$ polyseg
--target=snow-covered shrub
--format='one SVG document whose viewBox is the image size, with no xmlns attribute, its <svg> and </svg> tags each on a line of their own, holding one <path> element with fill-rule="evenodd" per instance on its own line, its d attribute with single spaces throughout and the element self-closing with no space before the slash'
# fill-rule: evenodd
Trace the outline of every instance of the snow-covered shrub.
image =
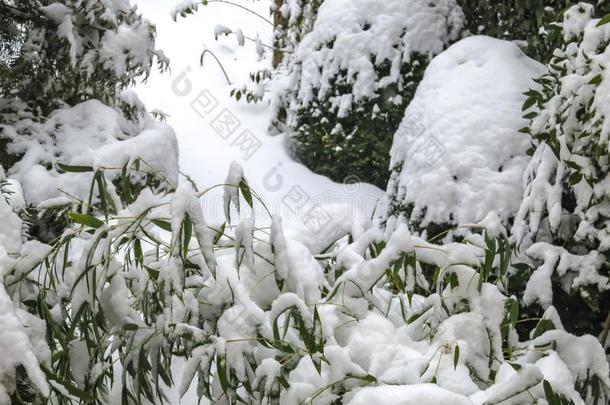
<svg viewBox="0 0 610 405">
<path fill-rule="evenodd" d="M 21 119 L 11 124 L 0 125 L 5 142 L 4 154 L 17 157 L 7 172 L 9 176 L 20 184 L 27 206 L 20 211 L 25 223 L 25 234 L 30 238 L 48 242 L 60 235 L 67 224 L 66 217 L 70 204 L 75 200 L 91 200 L 108 199 L 109 204 L 120 206 L 121 201 L 131 202 L 137 195 L 126 195 L 122 188 L 126 167 L 132 167 L 130 181 L 139 185 L 138 192 L 147 187 L 164 190 L 175 187 L 178 177 L 178 147 L 174 132 L 168 125 L 156 121 L 143 109 L 136 118 L 129 120 L 118 107 L 109 107 L 96 100 L 90 100 L 71 107 L 65 107 L 52 112 L 46 120 L 29 118 Z M 101 194 L 100 189 L 102 184 L 107 184 L 110 191 L 107 197 Z M 89 186 L 93 178 L 100 184 L 93 189 Z M 135 103 L 132 94 L 122 102 Z M 102 166 L 108 169 L 98 172 Z"/>
<path fill-rule="evenodd" d="M 592 336 L 578 337 L 565 332 L 555 310 L 551 306 L 527 339 L 519 339 L 513 328 L 522 321 L 515 298 L 503 295 L 484 269 L 490 263 L 485 243 L 433 245 L 411 234 L 404 224 L 392 232 L 383 232 L 370 224 L 337 245 L 332 253 L 317 257 L 299 239 L 284 230 L 280 218 L 272 218 L 270 228 L 256 228 L 249 209 L 259 200 L 235 164 L 225 184 L 225 203 L 233 205 L 242 198 L 241 216 L 220 226 L 205 222 L 199 200 L 208 191 L 198 192 L 186 181 L 174 192 L 155 194 L 145 189 L 137 199 L 114 214 L 104 204 L 79 203 L 70 217 L 75 225 L 51 246 L 29 241 L 21 247 L 17 258 L 1 255 L 0 306 L 10 318 L 0 332 L 0 345 L 15 339 L 24 350 L 0 357 L 0 403 L 16 399 L 14 366 L 21 365 L 39 396 L 49 396 L 56 404 L 74 400 L 119 403 L 161 402 L 167 387 L 176 385 L 183 395 L 197 377 L 197 396 L 207 396 L 214 404 L 368 404 L 378 402 L 394 404 L 454 404 L 475 405 L 503 403 L 605 404 L 610 394 L 609 368 L 600 343 Z M 188 359 L 182 376 L 172 376 L 171 362 L 179 357 Z M 423 288 L 422 272 L 435 271 L 434 283 Z"/>
<path fill-rule="evenodd" d="M 486 219 L 491 220 L 493 215 L 505 226 L 509 225 L 517 212 L 523 192 L 522 177 L 529 160 L 527 153 L 530 143 L 529 138 L 518 131 L 528 122 L 521 117 L 521 107 L 526 97 L 522 93 L 535 84 L 532 79 L 542 74 L 544 66 L 527 57 L 514 43 L 483 36 L 474 36 L 459 41 L 432 60 L 395 136 L 391 153 L 392 174 L 387 188 L 388 220 L 408 223 L 411 230 L 431 238 L 458 225 L 475 224 Z M 450 239 L 454 233 L 461 233 L 459 228 L 447 235 Z"/>
<path fill-rule="evenodd" d="M 277 103 L 276 125 L 289 130 L 297 157 L 315 171 L 340 181 L 350 174 L 385 188 L 387 178 L 388 152 L 393 134 L 399 123 L 429 60 L 452 42 L 459 38 L 463 27 L 463 13 L 453 0 L 418 1 L 390 0 L 381 2 L 370 0 L 325 0 L 320 7 L 312 30 L 302 38 L 295 51 L 286 62 L 288 71 L 277 82 L 283 90 Z"/>
<path fill-rule="evenodd" d="M 99 99 L 107 103 L 114 101 L 119 91 L 135 82 L 136 78 L 142 76 L 146 77 L 155 61 L 163 68 L 168 64 L 162 52 L 155 49 L 155 28 L 151 23 L 141 17 L 127 0 L 64 0 L 58 1 L 25 0 L 17 2 L 5 2 L 0 6 L 3 16 L 12 26 L 13 36 L 20 46 L 12 46 L 15 54 L 4 74 L 0 78 L 0 97 L 16 97 L 26 102 L 35 114 L 48 114 L 63 103 L 70 105 L 93 98 Z"/>
<path fill-rule="evenodd" d="M 610 309 L 608 259 L 610 252 L 608 197 L 610 114 L 608 95 L 610 91 L 610 26 L 594 18 L 593 6 L 582 2 L 566 11 L 563 23 L 563 45 L 556 50 L 546 73 L 538 79 L 541 89 L 530 91 L 524 106 L 531 123 L 523 131 L 531 135 L 535 151 L 526 173 L 526 190 L 514 227 L 515 237 L 533 270 L 522 299 L 527 304 L 537 303 L 546 308 L 556 301 L 553 291 L 564 290 L 571 295 L 580 295 L 592 310 L 566 309 L 574 315 L 577 324 L 581 318 L 589 329 L 600 330 L 600 315 L 587 317 L 586 312 L 600 311 L 605 315 Z"/>
<path fill-rule="evenodd" d="M 107 106 L 96 100 L 90 100 L 69 108 L 62 108 L 55 111 L 44 121 L 39 123 L 31 120 L 20 120 L 13 125 L 2 126 L 4 135 L 9 141 L 6 151 L 21 158 L 7 171 L 10 176 L 21 183 L 27 201 L 32 204 L 68 203 L 72 198 L 83 199 L 89 194 L 89 184 L 94 172 L 101 167 L 114 168 L 105 171 L 106 180 L 111 182 L 120 175 L 122 167 L 138 158 L 145 164 L 149 164 L 151 171 L 157 171 L 160 179 L 164 179 L 173 187 L 178 181 L 178 154 L 177 143 L 173 131 L 168 125 L 154 121 L 148 114 L 141 115 L 139 121 L 129 121 L 119 109 Z"/>
<path fill-rule="evenodd" d="M 317 17 L 318 9 L 324 0 L 274 0 L 272 8 L 272 12 L 274 19 L 274 50 L 273 66 L 276 67 L 283 61 L 287 54 L 292 53 L 306 34 L 310 32 Z"/>
<path fill-rule="evenodd" d="M 564 11 L 574 4 L 574 0 L 548 0 L 542 1 L 520 0 L 505 0 L 501 1 L 489 0 L 457 0 L 466 17 L 467 25 L 472 34 L 482 34 L 502 39 L 519 41 L 527 55 L 543 63 L 547 63 L 552 56 L 553 52 L 561 43 L 561 27 L 553 23 L 561 19 Z M 610 13 L 610 5 L 607 1 L 599 0 L 597 8 L 598 13 Z"/>
<path fill-rule="evenodd" d="M 367 39 L 373 37 L 374 30 L 367 32 L 375 13 L 382 15 L 384 7 L 393 7 L 390 1 L 365 9 L 366 1 L 356 1 L 344 8 L 340 1 L 329 1 L 327 5 L 320 7 L 317 16 L 306 20 L 327 19 L 328 23 L 315 25 L 311 34 L 302 36 L 295 56 L 287 58 L 288 75 L 280 69 L 279 79 L 272 85 L 279 87 L 281 95 L 274 105 L 276 111 L 272 126 L 292 133 L 295 154 L 311 169 L 339 181 L 351 174 L 385 188 L 387 179 L 387 153 L 391 144 L 390 139 L 402 119 L 402 112 L 408 105 L 430 59 L 438 50 L 417 49 L 417 45 L 399 45 L 395 50 L 405 54 L 400 71 L 400 80 L 393 79 L 394 59 L 389 57 L 386 64 L 375 48 L 369 49 Z M 574 2 L 567 0 L 539 1 L 523 0 L 496 1 L 482 0 L 429 1 L 400 2 L 401 9 L 393 14 L 412 33 L 428 23 L 433 27 L 424 34 L 435 41 L 439 39 L 446 46 L 461 38 L 456 33 L 462 29 L 471 34 L 483 34 L 497 38 L 516 41 L 529 56 L 546 64 L 561 38 L 560 26 L 551 24 Z M 332 65 L 329 70 L 325 64 L 330 60 L 341 60 L 342 55 L 335 42 L 341 42 L 341 34 L 354 39 L 347 49 L 357 62 L 362 54 L 371 61 Z M 378 88 L 371 88 L 367 97 L 360 97 L 353 84 L 363 72 L 360 66 L 374 65 L 373 72 L 365 71 L 364 77 L 381 79 Z M 411 18 L 425 20 L 415 15 L 430 6 L 437 20 L 419 25 L 406 23 Z M 600 0 L 599 13 L 610 12 L 610 4 Z M 396 38 L 384 39 L 381 33 L 378 43 L 396 45 Z M 362 12 L 353 16 L 347 14 L 359 9 L 358 4 L 362 4 Z M 297 11 L 295 15 L 301 10 L 295 2 L 291 2 Z M 356 29 L 344 30 L 344 26 L 356 26 Z M 384 22 L 382 31 L 392 25 Z M 447 6 L 455 14 L 447 15 Z M 336 16 L 326 9 L 335 9 Z M 309 36 L 316 39 L 305 40 Z M 400 13 L 407 15 L 399 18 Z M 459 13 L 460 19 L 454 18 Z"/>
<path fill-rule="evenodd" d="M 66 0 L 54 2 L 28 0 L 19 2 L 4 2 L 0 7 L 3 13 L 2 19 L 9 26 L 0 40 L 9 44 L 12 54 L 10 60 L 3 60 L 0 81 L 0 161 L 10 176 L 22 184 L 28 205 L 22 213 L 26 222 L 29 236 L 46 242 L 60 234 L 66 224 L 65 205 L 73 198 L 83 198 L 90 193 L 87 188 L 96 168 L 101 166 L 114 167 L 113 171 L 104 176 L 105 181 L 118 181 L 121 168 L 137 159 L 155 166 L 141 175 L 141 184 L 158 185 L 166 178 L 175 184 L 177 177 L 177 147 L 172 130 L 151 120 L 142 104 L 133 93 L 123 90 L 139 77 L 146 78 L 156 61 L 163 70 L 168 62 L 161 51 L 155 49 L 155 27 L 138 14 L 127 0 L 89 1 Z M 152 180 L 154 170 L 161 172 L 157 179 Z"/>
</svg>

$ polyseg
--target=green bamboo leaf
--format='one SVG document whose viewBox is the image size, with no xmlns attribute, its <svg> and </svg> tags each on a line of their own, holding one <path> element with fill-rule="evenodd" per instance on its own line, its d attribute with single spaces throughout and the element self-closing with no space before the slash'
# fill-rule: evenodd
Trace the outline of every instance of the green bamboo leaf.
<svg viewBox="0 0 610 405">
<path fill-rule="evenodd" d="M 172 228 L 170 223 L 166 221 L 155 219 L 151 220 L 152 223 L 162 229 L 168 232 L 172 232 Z"/>
<path fill-rule="evenodd" d="M 510 317 L 511 323 L 513 327 L 515 326 L 517 321 L 518 321 L 519 315 L 519 305 L 517 301 L 515 300 L 511 300 L 509 310 Z"/>
<path fill-rule="evenodd" d="M 535 105 L 538 100 L 538 95 L 536 94 L 537 95 L 533 95 L 527 98 L 522 107 L 522 111 L 525 111 L 532 107 L 534 105 Z"/>
<path fill-rule="evenodd" d="M 540 336 L 546 332 L 547 331 L 552 330 L 556 328 L 554 324 L 551 320 L 547 319 L 541 319 L 537 325 L 534 331 L 533 336 L 534 339 Z"/>
<path fill-rule="evenodd" d="M 223 357 L 219 353 L 217 356 L 216 366 L 218 374 L 218 379 L 222 389 L 226 396 L 228 393 L 229 387 L 229 383 L 227 371 Z"/>
<path fill-rule="evenodd" d="M 596 27 L 599 27 L 606 24 L 610 23 L 610 14 L 609 14 L 604 17 L 600 19 L 601 20 L 597 23 Z"/>
<path fill-rule="evenodd" d="M 245 180 L 246 179 L 242 179 L 239 184 L 239 188 L 242 194 L 248 205 L 252 208 L 253 208 L 253 200 L 251 191 L 249 186 Z"/>
<path fill-rule="evenodd" d="M 66 172 L 78 173 L 87 172 L 93 172 L 93 168 L 89 166 L 85 166 L 67 165 L 60 163 L 58 163 L 59 168 L 63 171 Z"/>
<path fill-rule="evenodd" d="M 453 362 L 454 366 L 454 370 L 456 369 L 459 361 L 460 353 L 460 349 L 459 345 L 456 344 L 454 352 Z"/>
<path fill-rule="evenodd" d="M 602 82 L 603 78 L 602 74 L 599 74 L 594 77 L 594 78 L 590 80 L 589 84 L 594 85 L 598 85 Z"/>
<path fill-rule="evenodd" d="M 184 219 L 183 226 L 183 241 L 182 245 L 183 251 L 183 257 L 187 258 L 188 254 L 188 250 L 193 231 L 193 225 L 191 220 L 188 216 Z"/>
<path fill-rule="evenodd" d="M 142 266 L 144 262 L 143 252 L 142 250 L 141 243 L 140 239 L 136 239 L 134 243 L 134 253 L 137 264 L 138 263 Z"/>
<path fill-rule="evenodd" d="M 69 212 L 68 215 L 70 219 L 74 222 L 91 227 L 96 229 L 104 225 L 104 222 L 90 215 L 73 212 Z"/>
<path fill-rule="evenodd" d="M 222 236 L 223 236 L 226 226 L 226 222 L 223 222 L 223 223 L 220 228 L 216 233 L 214 237 L 213 244 L 216 245 L 219 241 Z"/>
</svg>

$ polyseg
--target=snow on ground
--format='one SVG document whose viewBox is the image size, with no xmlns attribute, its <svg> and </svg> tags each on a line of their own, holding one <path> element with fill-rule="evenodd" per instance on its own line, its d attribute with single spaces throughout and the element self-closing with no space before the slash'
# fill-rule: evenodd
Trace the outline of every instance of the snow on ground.
<svg viewBox="0 0 610 405">
<path fill-rule="evenodd" d="M 523 93 L 536 84 L 531 79 L 542 74 L 544 67 L 524 54 L 514 43 L 482 36 L 476 36 L 464 39 L 450 47 L 431 62 L 395 137 L 392 152 L 392 167 L 404 163 L 399 176 L 390 183 L 389 190 L 397 189 L 397 194 L 389 196 L 397 201 L 414 203 L 413 219 L 423 214 L 422 226 L 430 222 L 443 223 L 475 223 L 484 219 L 494 209 L 505 222 L 517 212 L 523 194 L 522 177 L 529 158 L 526 153 L 530 143 L 529 137 L 518 132 L 528 123 L 522 117 L 521 108 L 525 99 Z"/>
<path fill-rule="evenodd" d="M 269 57 L 259 60 L 254 43 L 246 40 L 246 47 L 239 47 L 237 35 L 220 36 L 218 42 L 213 38 L 219 24 L 231 30 L 242 29 L 245 36 L 256 40 L 258 35 L 264 44 L 270 44 L 272 26 L 261 17 L 234 6 L 217 3 L 201 6 L 196 14 L 174 22 L 171 17 L 171 9 L 177 4 L 161 0 L 138 0 L 139 10 L 158 27 L 158 47 L 164 50 L 170 59 L 171 73 L 152 75 L 147 83 L 139 86 L 137 92 L 150 110 L 158 109 L 169 114 L 168 123 L 175 129 L 179 142 L 181 171 L 192 177 L 201 189 L 223 183 L 233 160 L 242 165 L 250 185 L 262 198 L 272 213 L 282 216 L 285 226 L 310 234 L 300 223 L 299 218 L 305 218 L 306 224 L 314 215 L 337 224 L 342 222 L 332 210 L 318 209 L 327 204 L 348 204 L 350 216 L 369 216 L 384 193 L 374 186 L 358 183 L 345 186 L 315 174 L 289 157 L 284 147 L 285 136 L 268 136 L 270 109 L 267 103 L 251 104 L 234 100 L 229 94 L 231 89 L 221 68 L 210 53 L 205 55 L 203 67 L 199 66 L 199 59 L 203 49 L 209 49 L 217 56 L 231 81 L 239 86 L 247 82 L 249 73 L 269 65 Z M 205 197 L 204 212 L 211 221 L 223 221 L 222 188 Z M 239 0 L 237 4 L 246 6 L 262 16 L 268 16 L 271 2 Z M 263 211 L 256 212 L 259 226 Z"/>
</svg>

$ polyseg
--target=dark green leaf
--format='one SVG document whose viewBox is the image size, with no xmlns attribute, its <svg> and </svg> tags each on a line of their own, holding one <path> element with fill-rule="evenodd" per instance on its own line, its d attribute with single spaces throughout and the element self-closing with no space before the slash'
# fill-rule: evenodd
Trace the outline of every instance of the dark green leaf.
<svg viewBox="0 0 610 405">
<path fill-rule="evenodd" d="M 239 184 L 239 188 L 242 194 L 248 205 L 252 208 L 253 208 L 253 200 L 251 191 L 249 186 L 245 180 L 246 179 L 242 179 Z"/>
<path fill-rule="evenodd" d="M 161 220 L 155 219 L 151 220 L 151 222 L 157 226 L 168 232 L 172 232 L 171 224 L 169 222 Z"/>
<path fill-rule="evenodd" d="M 79 173 L 86 172 L 93 172 L 93 168 L 89 166 L 79 166 L 67 165 L 59 163 L 58 164 L 59 167 L 62 171 L 67 172 Z"/>
</svg>

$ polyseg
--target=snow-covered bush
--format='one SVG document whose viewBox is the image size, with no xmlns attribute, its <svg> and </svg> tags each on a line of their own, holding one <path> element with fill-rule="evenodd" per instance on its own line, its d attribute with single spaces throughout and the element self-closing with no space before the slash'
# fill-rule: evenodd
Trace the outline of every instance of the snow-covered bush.
<svg viewBox="0 0 610 405">
<path fill-rule="evenodd" d="M 29 0 L 20 2 L 3 2 L 0 6 L 3 13 L 2 19 L 8 26 L 0 40 L 11 49 L 11 58 L 2 60 L 3 68 L 0 75 L 0 163 L 11 177 L 22 183 L 28 206 L 21 214 L 25 219 L 30 237 L 48 241 L 59 235 L 65 226 L 65 205 L 73 198 L 84 198 L 89 192 L 87 188 L 97 166 L 112 166 L 115 170 L 103 178 L 109 182 L 118 180 L 121 167 L 139 157 L 141 162 L 150 161 L 152 165 L 163 162 L 163 167 L 154 167 L 142 176 L 141 183 L 151 185 L 163 182 L 165 177 L 174 182 L 177 178 L 177 147 L 172 130 L 153 122 L 142 104 L 133 93 L 123 90 L 139 77 L 146 78 L 156 61 L 163 70 L 168 64 L 161 51 L 155 49 L 155 27 L 138 14 L 127 0 L 87 1 L 66 0 L 54 2 Z M 162 172 L 160 178 L 152 180 L 154 170 Z M 158 158 L 162 150 L 170 152 L 162 159 Z"/>
<path fill-rule="evenodd" d="M 113 168 L 105 172 L 106 180 L 111 182 L 121 175 L 121 169 L 136 158 L 151 166 L 149 171 L 157 171 L 159 178 L 163 179 L 173 187 L 178 181 L 178 156 L 177 143 L 173 131 L 168 125 L 154 121 L 149 115 L 144 113 L 135 121 L 128 120 L 119 109 L 107 106 L 96 100 L 90 100 L 69 108 L 61 108 L 50 114 L 47 120 L 39 123 L 29 120 L 21 120 L 10 126 L 2 126 L 4 135 L 9 141 L 6 151 L 21 158 L 6 172 L 21 183 L 27 201 L 32 204 L 49 204 L 69 203 L 72 198 L 85 199 L 89 192 L 89 184 L 94 172 L 101 167 Z"/>
<path fill-rule="evenodd" d="M 293 135 L 294 152 L 309 168 L 340 181 L 351 174 L 385 188 L 388 177 L 387 157 L 393 133 L 397 128 L 430 59 L 439 50 L 433 49 L 417 49 L 417 44 L 401 44 L 394 51 L 404 53 L 398 81 L 393 77 L 394 59 L 389 57 L 384 63 L 384 51 L 378 53 L 377 46 L 370 49 L 368 39 L 377 37 L 379 44 L 394 46 L 398 41 L 396 37 L 384 39 L 383 35 L 367 29 L 376 18 L 374 14 L 379 13 L 377 21 L 384 21 L 381 30 L 393 30 L 383 17 L 384 7 L 392 8 L 391 1 L 368 8 L 366 1 L 355 1 L 346 8 L 339 1 L 329 1 L 319 9 L 318 15 L 305 21 L 328 20 L 324 27 L 321 22 L 313 26 L 313 32 L 301 37 L 295 56 L 285 60 L 289 72 L 287 76 L 280 70 L 276 85 L 280 88 L 280 97 L 275 102 L 276 113 L 272 126 Z M 573 2 L 568 0 L 538 1 L 525 0 L 493 1 L 486 0 L 422 1 L 400 2 L 400 11 L 391 14 L 412 33 L 429 23 L 429 30 L 421 31 L 434 41 L 440 40 L 445 47 L 460 39 L 459 31 L 516 41 L 529 56 L 546 64 L 554 49 L 559 45 L 561 36 L 560 27 L 553 24 Z M 362 55 L 370 61 L 333 65 L 334 61 L 342 59 L 342 51 L 335 44 L 341 42 L 341 34 L 354 40 L 346 50 L 358 60 Z M 360 97 L 353 85 L 360 75 L 379 79 L 377 88 L 370 88 L 367 97 Z M 421 11 L 433 14 L 434 22 L 415 16 Z M 598 13 L 610 12 L 610 4 L 600 1 Z M 409 18 L 427 22 L 423 24 L 408 24 Z M 295 2 L 290 2 L 297 11 L 296 16 L 300 10 Z M 343 26 L 356 27 L 345 31 Z M 320 96 L 311 100 L 311 93 Z M 374 65 L 372 72 L 368 70 L 370 64 Z M 325 64 L 331 60 L 330 70 Z M 329 9 L 334 9 L 337 15 L 333 15 Z M 368 68 L 363 74 L 362 66 Z"/>
<path fill-rule="evenodd" d="M 463 13 L 453 0 L 419 1 L 389 0 L 384 2 L 369 0 L 325 0 L 320 7 L 312 31 L 303 37 L 292 56 L 286 61 L 288 72 L 278 80 L 278 85 L 284 89 L 277 102 L 276 124 L 290 132 L 297 157 L 315 171 L 341 181 L 350 174 L 385 188 L 387 178 L 388 152 L 393 134 L 399 123 L 429 60 L 452 42 L 459 38 L 463 27 Z"/>
<path fill-rule="evenodd" d="M 561 19 L 565 10 L 574 4 L 574 0 L 548 0 L 542 1 L 520 0 L 505 0 L 501 1 L 489 0 L 457 0 L 465 15 L 468 28 L 472 34 L 482 34 L 502 39 L 519 41 L 527 55 L 543 63 L 547 63 L 552 56 L 553 52 L 561 43 L 561 26 L 553 23 Z M 600 15 L 610 12 L 610 3 L 603 0 L 598 0 L 597 10 Z"/>
<path fill-rule="evenodd" d="M 563 22 L 563 45 L 557 49 L 545 75 L 538 79 L 542 89 L 530 91 L 524 106 L 530 123 L 523 131 L 531 135 L 535 151 L 526 173 L 526 190 L 514 227 L 515 238 L 534 269 L 523 295 L 525 304 L 537 303 L 546 308 L 556 301 L 552 292 L 562 289 L 572 295 L 580 294 L 592 310 L 568 310 L 574 314 L 576 323 L 582 318 L 590 329 L 600 330 L 601 317 L 610 311 L 608 260 L 610 249 L 608 228 L 610 217 L 607 207 L 610 201 L 608 196 L 610 115 L 608 95 L 610 91 L 610 26 L 594 18 L 593 6 L 582 2 L 567 11 Z M 592 317 L 585 314 L 592 311 L 603 313 Z"/>
<path fill-rule="evenodd" d="M 28 389 L 59 404 L 73 400 L 121 403 L 162 402 L 167 388 L 176 385 L 183 395 L 197 377 L 197 396 L 207 396 L 214 404 L 370 404 L 378 401 L 393 404 L 433 404 L 446 403 L 472 405 L 508 403 L 605 404 L 610 394 L 609 369 L 600 343 L 592 336 L 577 337 L 565 332 L 555 310 L 551 306 L 528 338 L 521 341 L 513 329 L 521 320 L 515 299 L 502 294 L 486 269 L 493 261 L 484 242 L 435 246 L 411 234 L 405 225 L 386 233 L 369 224 L 322 256 L 283 229 L 280 218 L 272 217 L 270 228 L 256 228 L 249 209 L 259 200 L 235 165 L 225 184 L 225 203 L 233 205 L 242 198 L 242 212 L 237 221 L 220 225 L 205 223 L 199 199 L 209 191 L 197 192 L 189 182 L 182 183 L 175 192 L 156 194 L 146 190 L 114 214 L 103 204 L 78 203 L 70 216 L 74 226 L 50 247 L 33 241 L 10 249 L 20 249 L 18 256 L 8 256 L 1 250 L 0 307 L 8 318 L 0 332 L 0 344 L 17 344 L 24 349 L 0 358 L 0 403 L 19 399 L 21 385 L 15 385 L 15 367 L 21 365 L 29 380 Z M 172 376 L 172 360 L 179 357 L 187 359 L 182 376 Z M 430 270 L 437 275 L 429 286 L 422 275 Z"/>
<path fill-rule="evenodd" d="M 168 64 L 162 52 L 155 49 L 155 28 L 151 23 L 141 17 L 127 0 L 64 0 L 58 1 L 24 0 L 17 2 L 3 2 L 0 8 L 5 19 L 11 24 L 14 40 L 20 45 L 11 47 L 15 52 L 8 68 L 0 78 L 0 95 L 4 98 L 13 96 L 26 102 L 35 114 L 47 114 L 66 102 L 69 106 L 93 98 L 112 103 L 122 88 L 134 83 L 137 77 L 146 77 L 155 61 L 163 68 Z"/>
<path fill-rule="evenodd" d="M 276 49 L 274 53 L 273 66 L 276 67 L 283 61 L 287 54 L 292 53 L 306 34 L 310 32 L 317 17 L 318 9 L 324 0 L 274 0 L 272 8 L 272 12 L 274 19 L 274 46 Z"/>
<path fill-rule="evenodd" d="M 486 219 L 492 211 L 501 223 L 507 227 L 518 210 L 523 192 L 522 177 L 529 160 L 527 153 L 530 143 L 528 138 L 518 131 L 528 122 L 521 117 L 521 107 L 526 97 L 522 93 L 534 85 L 533 79 L 543 73 L 544 67 L 528 57 L 513 43 L 484 36 L 474 36 L 459 41 L 432 60 L 395 136 L 391 154 L 392 174 L 386 194 L 388 206 L 387 219 L 392 222 L 407 222 L 411 230 L 431 238 L 458 225 L 475 224 Z M 450 238 L 461 230 L 457 229 L 446 236 Z"/>
</svg>

